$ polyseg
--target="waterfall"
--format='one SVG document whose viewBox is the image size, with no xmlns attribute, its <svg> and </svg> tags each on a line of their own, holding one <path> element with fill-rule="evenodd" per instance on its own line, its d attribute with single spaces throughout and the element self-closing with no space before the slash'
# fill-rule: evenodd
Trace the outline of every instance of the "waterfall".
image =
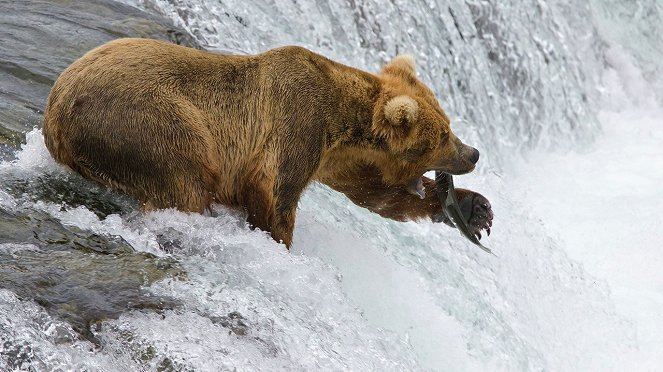
<svg viewBox="0 0 663 372">
<path fill-rule="evenodd" d="M 516 2 L 476 0 L 343 0 L 122 0 L 128 4 L 168 18 L 211 51 L 249 55 L 287 44 L 301 45 L 347 65 L 375 72 L 395 55 L 405 53 L 415 56 L 419 77 L 433 89 L 452 122 L 453 131 L 465 142 L 479 148 L 483 156 L 475 173 L 455 179 L 458 186 L 478 190 L 490 199 L 496 214 L 493 234 L 484 240 L 497 254 L 491 257 L 465 241 L 457 231 L 427 221 L 402 223 L 388 220 L 352 204 L 346 197 L 320 184 L 311 185 L 300 202 L 292 252 L 288 252 L 262 232 L 248 229 L 241 214 L 218 206 L 216 218 L 164 210 L 141 215 L 132 209 L 131 202 L 79 180 L 50 159 L 39 129 L 29 132 L 15 159 L 0 162 L 0 175 L 35 188 L 43 182 L 69 183 L 117 207 L 104 216 L 86 206 L 12 195 L 0 190 L 1 209 L 19 213 L 28 207 L 69 228 L 84 230 L 100 236 L 119 237 L 138 252 L 160 260 L 174 260 L 186 276 L 164 277 L 144 285 L 150 296 L 172 300 L 180 305 L 157 312 L 134 310 L 101 322 L 90 330 L 98 348 L 76 334 L 70 324 L 8 290 L 0 290 L 0 315 L 12 321 L 0 323 L 7 343 L 0 355 L 30 355 L 37 369 L 139 370 L 375 370 L 530 371 L 631 370 L 641 348 L 636 324 L 617 309 L 609 283 L 593 275 L 567 251 L 565 240 L 523 194 L 533 185 L 527 177 L 569 177 L 561 160 L 549 175 L 526 161 L 550 154 L 568 154 L 576 160 L 602 136 L 605 104 L 624 103 L 657 107 L 663 102 L 661 6 L 655 0 L 639 2 L 596 0 L 589 2 L 527 0 Z M 40 248 L 26 244 L 0 244 L 2 255 L 39 255 Z M 541 206 L 547 212 L 575 206 L 561 203 Z"/>
</svg>

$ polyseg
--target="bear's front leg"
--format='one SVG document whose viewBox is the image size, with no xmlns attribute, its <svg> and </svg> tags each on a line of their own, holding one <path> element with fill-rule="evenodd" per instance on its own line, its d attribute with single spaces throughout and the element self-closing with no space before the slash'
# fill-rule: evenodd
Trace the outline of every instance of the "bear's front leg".
<svg viewBox="0 0 663 372">
<path fill-rule="evenodd" d="M 271 232 L 274 218 L 274 197 L 270 183 L 262 183 L 254 179 L 253 181 L 248 182 L 242 193 L 242 202 L 248 214 L 247 221 L 252 229 L 257 228 L 266 232 Z"/>
<path fill-rule="evenodd" d="M 296 205 L 292 207 L 283 209 L 282 211 L 277 213 L 274 217 L 274 223 L 272 227 L 271 235 L 274 240 L 282 243 L 289 249 L 291 248 L 294 230 L 296 207 Z"/>
<path fill-rule="evenodd" d="M 384 183 L 381 172 L 374 166 L 366 164 L 353 164 L 318 179 L 336 190 L 343 193 L 357 205 L 368 209 L 386 218 L 402 221 L 429 218 L 436 222 L 444 222 L 451 227 L 455 227 L 444 213 L 442 200 L 446 199 L 446 194 L 435 181 L 422 176 L 422 183 L 425 193 L 424 199 L 410 193 L 404 185 L 388 185 Z M 473 234 L 479 237 L 481 229 L 486 229 L 488 234 L 492 225 L 493 213 L 489 201 L 482 195 L 474 191 L 463 189 L 456 189 L 456 194 L 463 217 L 470 227 Z"/>
<path fill-rule="evenodd" d="M 277 241 L 283 242 L 288 249 L 291 247 L 295 223 L 296 211 L 300 197 L 310 180 L 310 176 L 305 172 L 282 172 L 277 179 L 277 185 L 275 189 L 275 209 L 274 218 L 272 226 L 272 237 Z M 281 164 L 281 170 L 285 166 Z"/>
<path fill-rule="evenodd" d="M 424 177 L 422 179 L 422 184 L 425 194 L 423 199 L 412 194 L 405 185 L 389 185 L 384 182 L 381 172 L 374 165 L 360 163 L 358 164 L 347 164 L 345 168 L 338 168 L 333 172 L 327 173 L 319 177 L 319 181 L 344 194 L 357 205 L 375 212 L 383 217 L 399 221 L 415 220 L 429 218 L 442 212 L 443 207 L 437 194 L 435 181 Z"/>
<path fill-rule="evenodd" d="M 274 195 L 273 187 L 260 187 L 259 184 L 253 184 L 245 190 L 244 197 L 246 210 L 248 214 L 247 221 L 252 229 L 257 228 L 265 232 L 269 232 L 272 238 L 277 242 L 285 244 L 288 249 L 291 246 L 294 227 L 296 204 L 287 206 L 279 199 L 278 195 Z"/>
<path fill-rule="evenodd" d="M 284 160 L 278 166 L 278 171 L 269 171 L 267 167 L 261 167 L 252 172 L 253 176 L 247 179 L 241 200 L 248 213 L 247 221 L 252 228 L 258 228 L 269 233 L 276 242 L 283 243 L 289 249 L 292 243 L 297 205 L 300 197 L 311 177 L 311 172 L 301 172 L 305 167 L 296 168 L 297 163 L 288 160 L 292 159 L 283 155 Z"/>
</svg>

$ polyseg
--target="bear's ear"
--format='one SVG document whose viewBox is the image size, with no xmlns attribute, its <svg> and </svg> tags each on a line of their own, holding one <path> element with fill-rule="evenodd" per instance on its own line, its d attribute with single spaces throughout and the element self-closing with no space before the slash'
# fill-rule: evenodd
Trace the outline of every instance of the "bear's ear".
<svg viewBox="0 0 663 372">
<path fill-rule="evenodd" d="M 382 109 L 376 110 L 373 122 L 373 132 L 391 142 L 391 147 L 404 149 L 407 145 L 409 136 L 419 115 L 419 107 L 416 101 L 408 95 L 400 95 L 389 99 L 383 104 Z"/>
<path fill-rule="evenodd" d="M 393 71 L 397 71 L 404 72 L 416 76 L 416 66 L 414 57 L 412 55 L 405 54 L 397 56 L 390 62 L 384 66 L 383 71 L 386 72 Z"/>
<path fill-rule="evenodd" d="M 400 95 L 391 99 L 385 104 L 384 111 L 385 119 L 393 126 L 399 126 L 403 127 L 410 126 L 417 120 L 419 109 L 417 102 L 407 95 Z"/>
</svg>

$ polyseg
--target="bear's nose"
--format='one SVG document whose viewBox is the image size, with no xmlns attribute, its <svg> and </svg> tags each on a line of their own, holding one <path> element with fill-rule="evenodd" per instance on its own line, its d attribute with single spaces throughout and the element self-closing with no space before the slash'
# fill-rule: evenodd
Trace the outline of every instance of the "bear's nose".
<svg viewBox="0 0 663 372">
<path fill-rule="evenodd" d="M 478 150 L 474 148 L 471 150 L 473 150 L 470 156 L 470 161 L 474 164 L 476 164 L 478 162 L 480 154 Z"/>
</svg>

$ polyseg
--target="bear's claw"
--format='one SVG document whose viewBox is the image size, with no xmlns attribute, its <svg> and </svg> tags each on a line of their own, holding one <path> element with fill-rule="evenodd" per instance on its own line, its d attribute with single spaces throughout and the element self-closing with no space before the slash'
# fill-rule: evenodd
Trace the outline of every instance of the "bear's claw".
<svg viewBox="0 0 663 372">
<path fill-rule="evenodd" d="M 490 203 L 483 195 L 470 191 L 469 194 L 458 201 L 462 214 L 463 218 L 472 231 L 469 231 L 479 239 L 481 239 L 481 230 L 486 230 L 487 235 L 490 235 L 490 228 L 492 227 L 493 213 Z"/>
</svg>

